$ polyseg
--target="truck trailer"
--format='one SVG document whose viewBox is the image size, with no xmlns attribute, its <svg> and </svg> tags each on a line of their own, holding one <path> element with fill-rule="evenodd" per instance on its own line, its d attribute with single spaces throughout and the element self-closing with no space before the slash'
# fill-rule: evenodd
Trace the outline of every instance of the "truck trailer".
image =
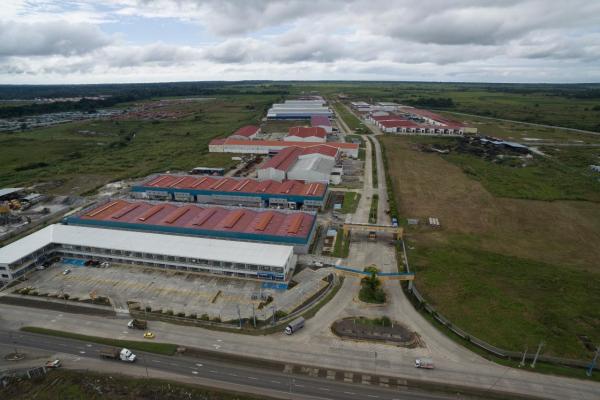
<svg viewBox="0 0 600 400">
<path fill-rule="evenodd" d="M 298 330 L 304 327 L 305 321 L 304 317 L 299 317 L 293 321 L 285 328 L 284 333 L 288 335 L 292 335 L 294 333 Z"/>
<path fill-rule="evenodd" d="M 134 354 L 128 349 L 124 348 L 118 349 L 120 348 L 105 348 L 100 351 L 100 357 L 108 359 L 118 360 L 128 362 L 134 362 L 137 358 L 135 354 Z"/>
</svg>

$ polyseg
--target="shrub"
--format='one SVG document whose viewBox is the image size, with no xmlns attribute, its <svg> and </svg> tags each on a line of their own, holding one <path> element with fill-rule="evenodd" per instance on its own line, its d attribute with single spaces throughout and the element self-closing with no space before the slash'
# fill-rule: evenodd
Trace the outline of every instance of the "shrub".
<svg viewBox="0 0 600 400">
<path fill-rule="evenodd" d="M 211 320 L 210 319 L 208 314 L 205 313 L 200 316 L 200 320 L 207 321 Z"/>
</svg>

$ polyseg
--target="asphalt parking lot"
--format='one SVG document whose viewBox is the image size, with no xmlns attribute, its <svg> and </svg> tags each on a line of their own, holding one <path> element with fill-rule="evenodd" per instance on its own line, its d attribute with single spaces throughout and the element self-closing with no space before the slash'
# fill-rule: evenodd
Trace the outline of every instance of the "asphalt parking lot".
<svg viewBox="0 0 600 400">
<path fill-rule="evenodd" d="M 59 295 L 68 294 L 70 298 L 88 299 L 92 296 L 108 297 L 116 310 L 127 311 L 127 303 L 132 301 L 141 303 L 142 307 L 150 307 L 154 310 L 171 310 L 175 314 L 181 313 L 201 315 L 208 314 L 211 319 L 218 317 L 224 321 L 238 319 L 238 306 L 241 317 L 252 317 L 253 309 L 259 319 L 272 313 L 272 305 L 278 310 L 290 312 L 313 294 L 324 286 L 323 273 L 311 274 L 303 274 L 298 285 L 288 290 L 278 290 L 266 287 L 259 281 L 223 277 L 212 275 L 160 270 L 135 266 L 111 266 L 107 268 L 96 268 L 77 265 L 73 263 L 65 264 L 61 262 L 41 271 L 35 271 L 27 281 L 14 288 L 17 290 L 22 287 L 31 287 L 41 294 Z M 273 302 L 262 310 L 258 310 L 259 303 L 269 295 L 273 297 Z M 71 273 L 63 274 L 64 269 L 69 269 Z"/>
</svg>

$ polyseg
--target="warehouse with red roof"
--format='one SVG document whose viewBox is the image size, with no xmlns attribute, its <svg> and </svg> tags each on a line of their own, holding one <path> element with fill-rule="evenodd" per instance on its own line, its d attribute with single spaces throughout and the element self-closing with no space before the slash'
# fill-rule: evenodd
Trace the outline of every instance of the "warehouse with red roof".
<svg viewBox="0 0 600 400">
<path fill-rule="evenodd" d="M 255 139 L 262 129 L 258 126 L 251 125 L 247 125 L 240 128 L 228 137 L 235 140 L 251 140 Z"/>
<path fill-rule="evenodd" d="M 146 199 L 193 202 L 211 204 L 258 207 L 269 207 L 311 210 L 317 210 L 323 207 L 328 195 L 328 185 L 324 183 L 306 183 L 296 180 L 262 180 L 243 178 L 163 174 L 152 176 L 140 183 L 133 185 L 131 190 L 133 197 L 140 199 Z"/>
<path fill-rule="evenodd" d="M 206 237 L 217 239 L 249 241 L 294 246 L 295 253 L 306 253 L 316 228 L 316 214 L 297 211 L 267 210 L 191 204 L 183 205 L 179 203 L 140 201 L 117 199 L 84 210 L 78 214 L 64 219 L 63 223 L 70 225 L 78 225 L 179 235 Z"/>
<path fill-rule="evenodd" d="M 311 127 L 297 126 L 295 127 L 290 127 L 287 135 L 283 139 L 284 141 L 303 142 L 318 142 L 325 143 L 326 141 L 327 133 L 325 129 L 321 127 Z"/>
<path fill-rule="evenodd" d="M 297 180 L 307 182 L 340 183 L 332 180 L 332 175 L 340 158 L 340 151 L 336 148 L 325 144 L 303 148 L 299 147 L 289 147 L 282 150 L 259 167 L 258 172 L 259 179 L 266 180 L 273 180 L 282 181 L 286 179 Z"/>
</svg>

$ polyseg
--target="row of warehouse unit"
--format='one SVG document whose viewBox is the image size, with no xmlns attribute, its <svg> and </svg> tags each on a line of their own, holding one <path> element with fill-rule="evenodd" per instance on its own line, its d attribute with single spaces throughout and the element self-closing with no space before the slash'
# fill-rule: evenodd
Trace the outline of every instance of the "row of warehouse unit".
<svg viewBox="0 0 600 400">
<path fill-rule="evenodd" d="M 269 119 L 275 119 L 308 120 L 315 116 L 333 117 L 333 112 L 326 105 L 325 99 L 319 98 L 304 100 L 287 100 L 283 103 L 276 103 L 268 110 L 267 117 Z"/>
<path fill-rule="evenodd" d="M 256 154 L 274 154 L 288 147 L 298 147 L 307 148 L 324 144 L 321 142 L 295 142 L 272 140 L 253 140 L 213 139 L 209 144 L 209 152 Z M 339 150 L 341 154 L 354 158 L 358 158 L 359 145 L 354 143 L 334 142 L 327 142 L 327 146 L 333 147 Z"/>
<path fill-rule="evenodd" d="M 183 236 L 127 230 L 120 230 L 71 225 L 53 224 L 0 249 L 0 282 L 6 283 L 33 271 L 44 262 L 55 257 L 77 257 L 121 264 L 131 264 L 164 269 L 215 274 L 236 277 L 266 280 L 285 281 L 289 279 L 294 270 L 297 259 L 291 246 L 286 246 L 247 242 L 237 242 L 233 252 L 231 241 L 189 236 Z"/>
<path fill-rule="evenodd" d="M 326 202 L 328 191 L 328 185 L 321 183 L 306 183 L 296 180 L 278 181 L 269 179 L 261 181 L 247 178 L 199 177 L 184 175 L 158 175 L 150 178 L 132 187 L 132 195 L 137 198 L 178 201 L 196 202 L 200 203 L 239 206 L 284 208 L 310 210 L 317 210 L 322 208 Z"/>
<path fill-rule="evenodd" d="M 84 210 L 78 214 L 64 218 L 63 223 L 70 225 L 79 225 L 172 234 L 259 242 L 294 246 L 296 253 L 306 253 L 315 231 L 316 217 L 314 213 L 295 211 L 254 209 L 192 204 L 184 205 L 180 203 L 142 201 L 118 199 Z"/>
</svg>

